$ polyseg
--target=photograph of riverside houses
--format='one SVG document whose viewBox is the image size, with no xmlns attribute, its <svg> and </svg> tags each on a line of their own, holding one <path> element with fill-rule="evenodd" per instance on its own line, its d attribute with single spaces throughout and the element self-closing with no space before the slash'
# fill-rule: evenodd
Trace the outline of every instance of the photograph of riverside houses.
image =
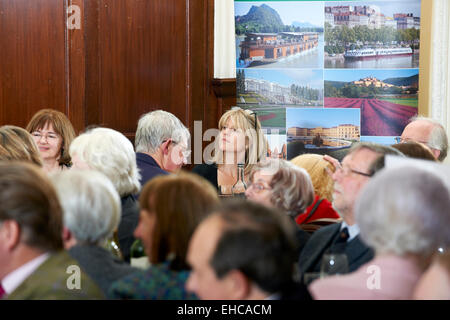
<svg viewBox="0 0 450 320">
<path fill-rule="evenodd" d="M 323 70 L 299 69 L 238 69 L 236 74 L 237 90 L 237 100 L 239 104 L 262 105 L 271 106 L 288 105 L 294 107 L 323 107 Z"/>
<path fill-rule="evenodd" d="M 280 1 L 235 1 L 236 58 L 237 68 L 315 68 L 319 69 L 323 68 L 323 20 L 324 2 Z"/>
<path fill-rule="evenodd" d="M 289 160 L 301 154 L 308 153 L 328 154 L 333 156 L 338 159 L 343 158 L 337 154 L 342 153 L 351 146 L 352 143 L 360 141 L 360 109 L 336 109 L 314 108 L 287 108 L 286 112 L 287 118 L 286 128 L 287 132 L 287 159 Z"/>
<path fill-rule="evenodd" d="M 357 68 L 368 69 L 379 68 L 383 69 L 394 68 L 418 68 L 419 64 L 420 36 L 420 0 L 395 0 L 391 1 L 347 1 L 325 2 L 324 32 L 325 44 L 324 50 L 325 68 Z"/>
</svg>

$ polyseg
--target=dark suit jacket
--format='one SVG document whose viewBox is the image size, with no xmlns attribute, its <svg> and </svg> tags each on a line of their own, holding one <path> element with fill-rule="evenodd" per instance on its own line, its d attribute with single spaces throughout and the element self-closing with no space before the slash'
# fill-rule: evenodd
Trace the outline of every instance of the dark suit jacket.
<svg viewBox="0 0 450 320">
<path fill-rule="evenodd" d="M 68 267 L 73 265 L 78 266 L 78 263 L 69 256 L 67 252 L 63 251 L 53 254 L 42 264 L 6 298 L 10 300 L 61 300 L 100 299 L 104 299 L 104 295 L 94 282 L 81 270 L 80 279 L 80 289 L 69 289 L 67 283 L 73 283 L 69 278 L 76 273 L 67 273 Z"/>
<path fill-rule="evenodd" d="M 156 176 L 161 175 L 165 175 L 169 173 L 162 169 L 157 163 L 154 158 L 144 153 L 136 153 L 136 158 L 137 166 L 141 175 L 140 183 L 142 187 L 150 180 Z"/>
<path fill-rule="evenodd" d="M 78 261 L 81 267 L 101 289 L 106 296 L 109 288 L 112 283 L 130 274 L 138 271 L 139 269 L 134 268 L 125 262 L 120 260 L 114 256 L 108 251 L 98 246 L 92 245 L 76 245 L 68 250 L 68 252 L 74 259 Z"/>
<path fill-rule="evenodd" d="M 118 229 L 118 237 L 119 245 L 125 261 L 130 262 L 130 249 L 132 245 L 135 240 L 133 233 L 137 226 L 139 221 L 139 208 L 138 203 L 133 195 L 128 195 L 121 198 L 121 205 L 122 209 L 121 220 Z"/>
<path fill-rule="evenodd" d="M 319 272 L 320 270 L 321 261 L 322 257 L 331 246 L 340 233 L 341 223 L 337 224 L 333 224 L 319 229 L 313 234 L 303 249 L 299 259 L 299 263 L 300 271 L 302 275 L 306 272 Z M 347 256 L 349 267 L 349 271 L 352 272 L 358 269 L 362 265 L 373 259 L 374 255 L 373 250 L 365 245 L 360 239 L 359 235 L 347 243 L 344 252 Z"/>
<path fill-rule="evenodd" d="M 205 164 L 200 164 L 195 166 L 192 170 L 192 172 L 197 174 L 201 176 L 207 180 L 219 191 L 218 181 L 217 176 L 217 171 L 218 169 L 216 164 L 209 164 L 203 163 Z"/>
</svg>

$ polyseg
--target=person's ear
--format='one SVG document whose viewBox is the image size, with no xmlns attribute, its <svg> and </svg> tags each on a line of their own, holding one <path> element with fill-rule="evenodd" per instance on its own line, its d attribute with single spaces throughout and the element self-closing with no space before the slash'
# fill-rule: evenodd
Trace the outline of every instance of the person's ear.
<svg viewBox="0 0 450 320">
<path fill-rule="evenodd" d="M 226 275 L 228 284 L 228 288 L 230 293 L 231 300 L 242 300 L 247 299 L 251 288 L 251 284 L 248 278 L 239 270 L 232 270 Z"/>
<path fill-rule="evenodd" d="M 3 243 L 8 251 L 12 251 L 20 242 L 21 230 L 19 225 L 16 221 L 12 220 L 5 220 L 7 221 L 3 221 L 1 228 L 2 228 L 1 233 L 1 238 L 0 238 Z"/>
<path fill-rule="evenodd" d="M 169 153 L 169 148 L 172 143 L 173 143 L 172 139 L 168 139 L 161 145 L 162 147 L 162 151 L 164 155 L 170 154 Z"/>
<path fill-rule="evenodd" d="M 436 158 L 437 159 L 439 158 L 441 151 L 437 149 L 431 148 L 431 150 L 433 154 Z"/>
</svg>

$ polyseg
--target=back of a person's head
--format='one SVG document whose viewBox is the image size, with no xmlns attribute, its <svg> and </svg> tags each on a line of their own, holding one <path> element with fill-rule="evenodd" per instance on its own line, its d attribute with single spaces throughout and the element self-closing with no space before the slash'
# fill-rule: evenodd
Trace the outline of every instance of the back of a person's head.
<svg viewBox="0 0 450 320">
<path fill-rule="evenodd" d="M 151 254 L 149 258 L 152 263 L 160 263 L 166 261 L 171 254 L 171 268 L 176 270 L 187 269 L 186 256 L 189 241 L 196 227 L 212 208 L 218 205 L 219 201 L 216 189 L 207 181 L 199 176 L 186 172 L 181 172 L 178 174 L 159 176 L 149 181 L 144 187 L 139 198 L 141 209 L 156 215 L 156 224 L 153 232 Z"/>
<path fill-rule="evenodd" d="M 429 148 L 425 145 L 421 143 L 413 141 L 407 141 L 409 142 L 395 144 L 391 146 L 404 154 L 407 157 L 426 160 L 437 161 L 436 157 L 433 154 Z"/>
<path fill-rule="evenodd" d="M 30 247 L 43 251 L 56 251 L 62 249 L 62 211 L 55 191 L 49 179 L 40 169 L 33 165 L 23 162 L 10 162 L 0 161 L 0 223 L 9 220 L 16 221 L 20 228 L 21 238 L 21 242 Z"/>
<path fill-rule="evenodd" d="M 135 140 L 135 146 L 136 152 L 144 152 L 152 154 L 155 153 L 164 140 L 172 139 L 178 143 L 185 141 L 186 144 L 190 137 L 189 131 L 177 117 L 171 113 L 161 110 L 156 110 L 143 115 L 139 120 Z"/>
<path fill-rule="evenodd" d="M 38 149 L 33 139 L 29 133 L 24 129 L 14 126 L 9 125 L 0 127 L 0 145 L 3 149 L 0 149 L 0 160 L 10 160 L 25 161 L 33 163 L 38 166 L 42 168 L 42 160 Z"/>
<path fill-rule="evenodd" d="M 371 142 L 360 142 L 353 144 L 348 153 L 346 154 L 348 155 L 363 149 L 366 149 L 371 151 L 380 155 L 391 155 L 404 156 L 400 151 L 390 146 L 386 145 L 379 144 Z"/>
<path fill-rule="evenodd" d="M 121 216 L 121 209 L 120 198 L 111 181 L 105 176 L 98 171 L 88 170 L 68 170 L 52 175 L 51 179 L 56 190 L 63 210 L 64 222 L 64 226 L 69 229 L 79 244 L 99 245 L 110 237 L 119 224 Z"/>
<path fill-rule="evenodd" d="M 294 262 L 299 257 L 295 257 L 295 227 L 287 216 L 258 204 L 242 200 L 226 202 L 216 210 L 212 217 L 217 217 L 223 221 L 223 229 L 210 262 L 218 278 L 222 277 L 232 270 L 239 270 L 253 283 L 262 290 L 268 293 L 279 292 L 292 283 Z"/>
<path fill-rule="evenodd" d="M 322 155 L 314 154 L 305 154 L 295 157 L 290 161 L 295 165 L 305 169 L 308 173 L 312 181 L 314 187 L 314 191 L 317 196 L 322 199 L 326 199 L 332 202 L 332 196 L 334 183 L 332 179 L 328 173 L 327 174 L 326 168 L 332 170 L 333 168 L 332 164 L 328 161 L 324 160 Z"/>
<path fill-rule="evenodd" d="M 108 128 L 97 127 L 82 134 L 75 138 L 70 147 L 70 154 L 72 157 L 75 155 L 92 169 L 99 171 L 110 179 L 121 197 L 138 192 L 140 187 L 139 178 L 140 176 L 137 169 L 136 158 L 132 144 L 123 134 L 115 130 Z"/>
<path fill-rule="evenodd" d="M 409 254 L 425 257 L 432 255 L 441 246 L 446 247 L 450 246 L 450 234 L 444 226 L 450 225 L 450 216 L 447 211 L 450 206 L 450 193 L 443 180 L 431 171 L 409 166 L 404 167 L 384 169 L 376 174 L 363 189 L 355 205 L 355 217 L 361 231 L 361 238 L 379 253 L 403 256 Z"/>
</svg>

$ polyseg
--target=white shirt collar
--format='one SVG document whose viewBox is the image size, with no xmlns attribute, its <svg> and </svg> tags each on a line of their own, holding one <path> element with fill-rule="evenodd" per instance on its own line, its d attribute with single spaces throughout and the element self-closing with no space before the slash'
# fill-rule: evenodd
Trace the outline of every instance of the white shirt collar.
<svg viewBox="0 0 450 320">
<path fill-rule="evenodd" d="M 341 231 L 345 228 L 347 228 L 349 233 L 349 238 L 347 239 L 347 243 L 348 242 L 352 240 L 357 236 L 359 235 L 360 231 L 359 226 L 356 224 L 354 224 L 350 226 L 344 221 L 341 224 Z"/>
<path fill-rule="evenodd" d="M 7 295 L 11 294 L 16 289 L 35 271 L 39 268 L 39 266 L 47 260 L 49 256 L 49 253 L 45 253 L 35 258 L 28 262 L 11 272 L 7 275 L 1 280 L 2 285 Z"/>
</svg>

